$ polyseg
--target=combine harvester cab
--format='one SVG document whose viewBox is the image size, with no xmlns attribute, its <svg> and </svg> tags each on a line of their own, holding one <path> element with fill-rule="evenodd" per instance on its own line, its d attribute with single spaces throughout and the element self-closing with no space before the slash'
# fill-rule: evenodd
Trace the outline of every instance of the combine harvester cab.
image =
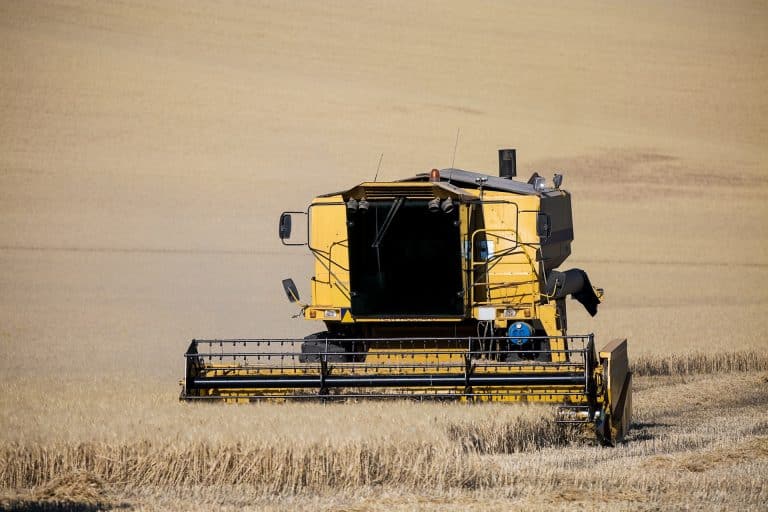
<svg viewBox="0 0 768 512">
<path fill-rule="evenodd" d="M 570 294 L 594 316 L 604 293 L 593 286 L 583 269 L 557 270 L 570 254 L 573 235 L 570 194 L 560 188 L 563 177 L 556 174 L 551 185 L 535 173 L 528 182 L 516 181 L 515 150 L 499 150 L 499 177 L 452 168 L 438 170 L 393 182 L 367 182 L 345 191 L 317 197 L 305 211 L 282 213 L 278 233 L 285 245 L 306 245 L 314 258 L 310 303 L 304 304 L 292 279 L 282 281 L 288 298 L 300 304 L 304 319 L 324 322 L 326 329 L 302 339 L 192 340 L 186 354 L 186 369 L 181 398 L 187 400 L 225 399 L 230 401 L 383 398 L 403 397 L 468 401 L 547 402 L 558 406 L 558 422 L 594 424 L 598 440 L 611 445 L 625 437 L 631 418 L 631 383 L 626 340 L 615 340 L 596 352 L 593 335 L 567 334 L 566 297 Z M 307 238 L 296 243 L 293 228 L 300 221 Z"/>
</svg>

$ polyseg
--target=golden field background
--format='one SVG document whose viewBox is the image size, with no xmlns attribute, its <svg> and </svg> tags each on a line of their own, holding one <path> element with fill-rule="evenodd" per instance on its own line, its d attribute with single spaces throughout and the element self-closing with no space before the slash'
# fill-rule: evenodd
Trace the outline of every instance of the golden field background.
<svg viewBox="0 0 768 512">
<path fill-rule="evenodd" d="M 766 342 L 768 293 L 768 4 L 757 2 L 602 3 L 432 2 L 417 3 L 277 2 L 4 2 L 0 8 L 0 494 L 44 499 L 46 487 L 99 490 L 82 503 L 128 504 L 139 509 L 222 508 L 456 509 L 697 507 L 758 509 L 768 498 Z M 320 328 L 290 318 L 296 309 L 285 301 L 279 279 L 292 276 L 306 296 L 311 261 L 304 251 L 280 246 L 275 225 L 281 210 L 302 208 L 313 196 L 371 179 L 382 152 L 381 180 L 450 165 L 457 128 L 460 134 L 455 166 L 495 173 L 499 147 L 517 147 L 519 174 L 562 172 L 574 199 L 575 242 L 569 266 L 583 267 L 607 296 L 595 320 L 571 306 L 569 331 L 630 338 L 630 357 L 653 368 L 669 354 L 684 360 L 714 353 L 752 360 L 751 371 L 717 371 L 694 364 L 690 375 L 642 376 L 637 380 L 635 431 L 627 444 L 607 451 L 551 431 L 546 409 L 397 404 L 195 407 L 176 403 L 186 344 L 191 337 L 302 336 Z"/>
</svg>

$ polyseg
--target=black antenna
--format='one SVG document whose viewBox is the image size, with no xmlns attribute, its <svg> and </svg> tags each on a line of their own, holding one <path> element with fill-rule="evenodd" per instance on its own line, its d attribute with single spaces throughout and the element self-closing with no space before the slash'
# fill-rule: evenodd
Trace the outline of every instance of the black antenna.
<svg viewBox="0 0 768 512">
<path fill-rule="evenodd" d="M 375 176 L 373 181 L 376 183 L 379 172 L 383 158 L 383 151 L 380 156 Z"/>
<path fill-rule="evenodd" d="M 455 163 L 455 160 L 457 149 L 459 138 L 460 132 L 460 128 L 461 127 L 457 128 L 456 138 L 454 147 L 452 160 L 451 164 L 451 168 L 453 168 Z"/>
<path fill-rule="evenodd" d="M 453 153 L 451 165 L 451 171 L 448 178 L 448 183 L 450 184 L 451 183 L 452 171 L 454 167 L 455 163 L 455 160 L 458 144 L 460 132 L 460 126 L 457 130 L 455 143 Z"/>
</svg>

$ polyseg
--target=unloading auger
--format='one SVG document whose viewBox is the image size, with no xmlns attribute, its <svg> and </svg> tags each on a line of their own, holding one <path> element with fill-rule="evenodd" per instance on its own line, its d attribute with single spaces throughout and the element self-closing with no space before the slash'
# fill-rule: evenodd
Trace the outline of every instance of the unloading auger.
<svg viewBox="0 0 768 512">
<path fill-rule="evenodd" d="M 626 340 L 615 340 L 596 351 L 594 336 L 567 334 L 566 297 L 571 295 L 594 317 L 603 295 L 582 269 L 556 270 L 570 254 L 573 235 L 570 194 L 561 189 L 562 175 L 555 174 L 551 187 L 536 173 L 527 183 L 516 180 L 515 149 L 499 150 L 499 177 L 452 168 L 439 170 L 394 182 L 366 182 L 345 191 L 316 197 L 305 211 L 281 214 L 278 234 L 285 245 L 306 245 L 315 261 L 310 304 L 300 303 L 298 289 L 290 278 L 282 282 L 289 300 L 300 304 L 303 318 L 324 322 L 326 329 L 301 339 L 234 339 L 192 340 L 185 355 L 186 369 L 181 398 L 187 400 L 345 400 L 361 398 L 404 398 L 456 400 L 472 402 L 548 402 L 557 406 L 558 422 L 594 424 L 598 440 L 613 445 L 625 436 L 631 420 L 631 379 Z M 306 222 L 306 232 L 296 238 L 291 225 L 302 216 Z"/>
</svg>

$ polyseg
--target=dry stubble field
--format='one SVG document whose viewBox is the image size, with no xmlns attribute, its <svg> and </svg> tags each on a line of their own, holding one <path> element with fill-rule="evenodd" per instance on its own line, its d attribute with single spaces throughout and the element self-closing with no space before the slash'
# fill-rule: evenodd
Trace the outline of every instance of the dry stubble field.
<svg viewBox="0 0 768 512">
<path fill-rule="evenodd" d="M 767 501 L 768 447 L 768 222 L 768 99 L 768 9 L 763 3 L 584 4 L 566 9 L 543 3 L 316 4 L 147 2 L 7 2 L 0 8 L 0 508 L 63 503 L 83 509 L 396 509 L 761 509 Z M 608 296 L 595 320 L 571 307 L 570 331 L 595 332 L 599 340 L 627 336 L 636 373 L 635 426 L 626 443 L 610 450 L 585 443 L 579 433 L 553 428 L 549 408 L 399 403 L 196 406 L 176 402 L 186 340 L 195 337 L 300 336 L 317 329 L 294 319 L 278 285 L 281 277 L 308 280 L 308 255 L 281 248 L 274 234 L 278 212 L 302 206 L 313 195 L 370 179 L 383 152 L 383 179 L 449 164 L 457 127 L 462 129 L 456 166 L 494 171 L 497 147 L 518 146 L 521 172 L 562 170 L 574 199 L 576 238 L 571 265 L 585 268 Z"/>
</svg>

